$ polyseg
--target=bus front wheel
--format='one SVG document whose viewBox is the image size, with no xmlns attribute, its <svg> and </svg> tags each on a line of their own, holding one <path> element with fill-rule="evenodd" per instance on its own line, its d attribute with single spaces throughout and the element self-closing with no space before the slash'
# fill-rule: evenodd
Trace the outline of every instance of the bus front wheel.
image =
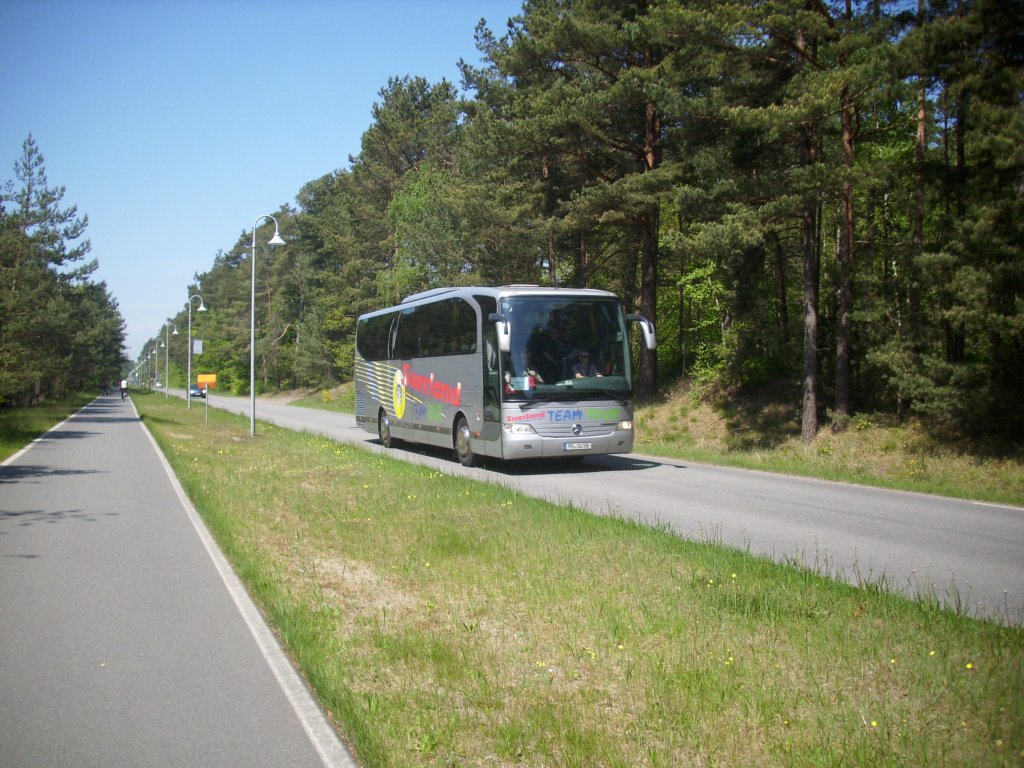
<svg viewBox="0 0 1024 768">
<path fill-rule="evenodd" d="M 477 465 L 478 461 L 478 457 L 473 451 L 471 445 L 471 435 L 467 420 L 463 417 L 459 417 L 456 426 L 454 448 L 456 457 L 463 466 L 470 467 Z"/>
<path fill-rule="evenodd" d="M 380 441 L 385 448 L 393 448 L 394 440 L 391 433 L 389 420 L 386 411 L 380 410 L 378 418 L 378 433 Z"/>
</svg>

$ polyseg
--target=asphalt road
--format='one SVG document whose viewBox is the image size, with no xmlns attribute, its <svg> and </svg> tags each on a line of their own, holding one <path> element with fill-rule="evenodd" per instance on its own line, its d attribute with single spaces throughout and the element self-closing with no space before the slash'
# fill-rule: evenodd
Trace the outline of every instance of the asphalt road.
<svg viewBox="0 0 1024 768">
<path fill-rule="evenodd" d="M 130 403 L 116 396 L 100 398 L 0 467 L 0 767 L 17 768 L 180 766 L 199 767 L 316 766 L 355 768 L 352 761 L 215 546 Z"/>
<path fill-rule="evenodd" d="M 450 472 L 506 485 L 528 494 L 557 502 L 570 502 L 598 514 L 609 514 L 669 527 L 681 535 L 698 540 L 720 543 L 781 561 L 796 561 L 829 576 L 855 584 L 880 584 L 906 594 L 933 596 L 972 615 L 991 616 L 1016 625 L 1024 624 L 1024 509 L 685 462 L 640 455 L 592 457 L 575 466 L 490 462 L 483 468 L 465 469 L 446 452 L 406 445 L 389 453 Z M 375 436 L 358 428 L 353 416 L 258 399 L 257 418 L 287 428 L 314 433 L 384 451 Z M 249 400 L 211 395 L 210 406 L 249 415 Z"/>
</svg>

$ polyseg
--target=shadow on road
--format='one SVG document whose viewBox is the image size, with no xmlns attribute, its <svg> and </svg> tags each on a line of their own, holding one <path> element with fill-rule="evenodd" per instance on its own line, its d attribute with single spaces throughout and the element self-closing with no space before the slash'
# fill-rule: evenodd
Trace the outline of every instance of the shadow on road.
<svg viewBox="0 0 1024 768">
<path fill-rule="evenodd" d="M 69 421 L 74 424 L 83 423 L 136 423 L 140 421 L 140 418 L 134 416 L 128 417 L 120 417 L 101 415 L 94 417 L 79 415 Z"/>
<path fill-rule="evenodd" d="M 117 517 L 119 513 L 111 512 L 100 515 L 85 512 L 79 509 L 53 511 L 37 510 L 24 510 L 20 511 L 0 510 L 0 524 L 12 522 L 21 527 L 29 526 L 41 523 L 54 524 L 70 520 L 86 522 L 98 522 L 101 517 Z"/>
<path fill-rule="evenodd" d="M 100 400 L 91 403 L 69 419 L 69 423 L 136 423 L 140 421 L 139 417 L 130 411 L 128 415 L 124 415 L 127 404 L 113 398 L 108 403 Z"/>
<path fill-rule="evenodd" d="M 57 468 L 44 465 L 9 465 L 0 467 L 0 483 L 13 482 L 27 479 L 60 476 L 70 476 L 90 474 L 95 474 L 98 470 L 84 470 Z M 82 433 L 86 435 L 93 433 Z"/>
<path fill-rule="evenodd" d="M 504 461 L 489 457 L 481 457 L 481 468 L 512 477 L 560 474 L 570 472 L 578 474 L 635 471 L 646 470 L 662 466 L 661 462 L 625 454 L 614 454 L 562 459 L 554 458 L 527 460 Z M 437 460 L 446 460 L 458 465 L 451 449 L 408 443 L 396 441 L 393 451 L 430 457 Z M 379 440 L 373 442 L 380 444 Z"/>
<path fill-rule="evenodd" d="M 96 436 L 99 433 L 86 430 L 64 429 L 53 430 L 39 437 L 38 441 L 42 443 L 59 440 L 78 439 Z"/>
</svg>

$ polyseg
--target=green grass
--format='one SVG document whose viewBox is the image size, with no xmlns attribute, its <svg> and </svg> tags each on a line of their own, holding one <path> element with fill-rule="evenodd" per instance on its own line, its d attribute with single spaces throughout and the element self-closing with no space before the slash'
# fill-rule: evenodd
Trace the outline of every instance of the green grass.
<svg viewBox="0 0 1024 768">
<path fill-rule="evenodd" d="M 30 408 L 0 408 L 0 461 L 7 459 L 26 445 L 93 400 L 98 394 L 94 392 L 70 395 L 60 400 L 50 400 Z"/>
<path fill-rule="evenodd" d="M 364 766 L 878 766 L 936 765 L 1017 766 L 1024 764 L 1024 631 L 942 611 L 932 602 L 913 603 L 875 586 L 859 589 L 708 543 L 687 542 L 668 532 L 548 504 L 497 486 L 475 483 L 318 437 L 264 426 L 256 439 L 247 436 L 247 419 L 211 410 L 209 427 L 179 401 L 136 395 L 137 406 L 217 539 Z"/>
<path fill-rule="evenodd" d="M 294 400 L 290 404 L 298 406 L 348 413 L 355 413 L 355 391 L 353 383 L 347 383 L 331 389 L 316 391 Z"/>
</svg>

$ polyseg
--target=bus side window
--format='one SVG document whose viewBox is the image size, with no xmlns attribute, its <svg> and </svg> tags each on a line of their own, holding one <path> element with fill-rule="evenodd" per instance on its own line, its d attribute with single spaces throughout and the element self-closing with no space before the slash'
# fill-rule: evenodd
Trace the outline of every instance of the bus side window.
<svg viewBox="0 0 1024 768">
<path fill-rule="evenodd" d="M 411 359 L 419 356 L 419 330 L 417 326 L 416 307 L 404 309 L 400 312 L 395 329 L 392 356 L 396 359 Z"/>
</svg>

